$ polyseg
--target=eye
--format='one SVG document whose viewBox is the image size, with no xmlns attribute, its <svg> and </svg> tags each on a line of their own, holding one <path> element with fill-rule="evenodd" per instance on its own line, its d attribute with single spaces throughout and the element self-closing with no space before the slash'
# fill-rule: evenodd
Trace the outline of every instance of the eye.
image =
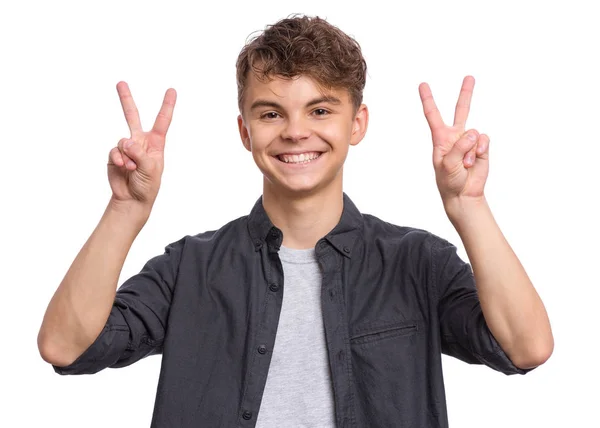
<svg viewBox="0 0 600 428">
<path fill-rule="evenodd" d="M 275 112 L 271 111 L 263 114 L 261 116 L 262 119 L 267 119 L 271 120 L 276 119 L 279 117 L 279 114 Z"/>
<path fill-rule="evenodd" d="M 321 108 L 320 108 L 313 110 L 313 114 L 317 115 L 318 116 L 325 116 L 329 114 L 329 111 L 325 109 Z"/>
</svg>

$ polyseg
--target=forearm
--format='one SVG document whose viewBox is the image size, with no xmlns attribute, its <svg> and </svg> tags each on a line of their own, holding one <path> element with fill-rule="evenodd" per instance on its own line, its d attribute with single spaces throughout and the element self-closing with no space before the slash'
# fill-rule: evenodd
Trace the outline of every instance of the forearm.
<svg viewBox="0 0 600 428">
<path fill-rule="evenodd" d="M 90 346 L 100 333 L 109 316 L 115 296 L 118 279 L 128 252 L 132 244 L 148 217 L 146 213 L 134 206 L 117 207 L 111 202 L 107 207 L 102 218 L 92 234 L 80 251 L 48 305 L 38 336 L 38 348 L 44 360 L 61 367 L 70 364 Z"/>
<path fill-rule="evenodd" d="M 519 260 L 506 240 L 497 224 L 485 199 L 483 198 L 477 201 L 456 202 L 446 205 L 447 214 L 460 236 L 473 269 L 477 289 L 483 313 L 487 324 L 496 339 L 515 365 L 522 368 L 530 368 L 543 363 L 551 354 L 553 347 L 553 339 L 550 324 L 544 305 Z"/>
</svg>

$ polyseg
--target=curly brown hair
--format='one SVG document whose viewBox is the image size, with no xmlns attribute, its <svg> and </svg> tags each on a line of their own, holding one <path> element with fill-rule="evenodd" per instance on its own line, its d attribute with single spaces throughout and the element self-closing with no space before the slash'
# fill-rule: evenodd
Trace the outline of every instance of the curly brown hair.
<svg viewBox="0 0 600 428">
<path fill-rule="evenodd" d="M 250 40 L 241 51 L 236 64 L 239 108 L 241 113 L 246 85 L 250 70 L 261 81 L 268 81 L 275 76 L 290 79 L 302 75 L 310 76 L 324 89 L 348 89 L 355 111 L 361 106 L 366 78 L 366 62 L 363 56 L 358 42 L 320 17 L 292 16 L 281 20 L 275 24 L 269 26 L 259 35 Z"/>
</svg>

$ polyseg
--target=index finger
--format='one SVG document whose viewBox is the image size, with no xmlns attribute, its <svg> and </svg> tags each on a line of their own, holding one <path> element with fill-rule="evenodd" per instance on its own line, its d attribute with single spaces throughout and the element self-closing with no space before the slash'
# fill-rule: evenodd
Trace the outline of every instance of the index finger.
<svg viewBox="0 0 600 428">
<path fill-rule="evenodd" d="M 472 76 L 466 76 L 463 81 L 463 82 L 455 110 L 454 126 L 458 126 L 465 130 L 466 123 L 470 109 L 471 100 L 473 92 L 475 81 Z"/>
<path fill-rule="evenodd" d="M 138 110 L 136 106 L 127 83 L 122 81 L 117 84 L 117 90 L 126 120 L 131 133 L 132 134 L 142 132 L 142 127 L 140 119 Z"/>
<path fill-rule="evenodd" d="M 166 135 L 172 119 L 174 108 L 176 102 L 177 94 L 175 89 L 171 88 L 166 91 L 162 106 L 156 118 L 152 131 L 163 137 Z"/>
<path fill-rule="evenodd" d="M 439 110 L 438 109 L 432 95 L 430 87 L 427 83 L 421 83 L 419 86 L 419 92 L 422 103 L 425 116 L 431 130 L 434 130 L 445 126 Z"/>
</svg>

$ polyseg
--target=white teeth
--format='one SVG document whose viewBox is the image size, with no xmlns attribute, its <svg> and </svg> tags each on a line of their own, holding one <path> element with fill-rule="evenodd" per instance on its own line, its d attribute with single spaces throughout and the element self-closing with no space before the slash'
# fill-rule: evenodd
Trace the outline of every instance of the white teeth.
<svg viewBox="0 0 600 428">
<path fill-rule="evenodd" d="M 308 153 L 304 153 L 297 155 L 279 155 L 278 158 L 282 161 L 286 163 L 307 163 L 319 157 L 321 153 L 313 152 Z"/>
</svg>

